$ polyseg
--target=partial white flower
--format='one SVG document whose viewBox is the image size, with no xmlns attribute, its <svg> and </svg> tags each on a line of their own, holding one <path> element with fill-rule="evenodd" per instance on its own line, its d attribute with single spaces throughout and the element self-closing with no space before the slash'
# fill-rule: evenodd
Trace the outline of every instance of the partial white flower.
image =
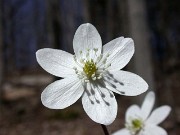
<svg viewBox="0 0 180 135">
<path fill-rule="evenodd" d="M 120 37 L 113 40 L 102 47 L 102 43 L 101 38 L 98 32 L 94 26 L 88 23 L 86 24 L 82 24 L 77 30 L 74 37 L 73 41 L 73 45 L 75 56 L 69 53 L 61 50 L 47 48 L 38 50 L 36 54 L 37 60 L 41 67 L 45 69 L 48 72 L 56 76 L 64 78 L 64 79 L 56 81 L 45 88 L 41 96 L 42 103 L 47 107 L 53 109 L 62 109 L 67 107 L 75 103 L 82 95 L 82 100 L 83 108 L 90 118 L 96 122 L 101 124 L 108 125 L 112 123 L 116 117 L 117 113 L 117 103 L 113 92 L 123 95 L 130 96 L 135 96 L 140 94 L 144 92 L 148 89 L 148 85 L 142 78 L 135 74 L 128 72 L 120 70 L 128 63 L 133 55 L 134 51 L 134 43 L 132 39 L 128 38 Z"/>
<path fill-rule="evenodd" d="M 139 106 L 135 105 L 130 106 L 127 111 L 126 114 L 126 118 L 125 116 L 126 125 L 125 123 L 126 128 L 120 130 L 114 133 L 113 135 L 167 135 L 167 132 L 162 128 L 157 125 L 159 124 L 166 119 L 169 114 L 171 110 L 171 109 L 169 106 L 165 105 L 158 108 L 153 111 L 152 110 L 155 101 L 155 96 L 154 92 L 149 92 L 146 96 L 142 105 L 140 109 Z M 152 114 L 151 112 L 152 111 Z"/>
</svg>

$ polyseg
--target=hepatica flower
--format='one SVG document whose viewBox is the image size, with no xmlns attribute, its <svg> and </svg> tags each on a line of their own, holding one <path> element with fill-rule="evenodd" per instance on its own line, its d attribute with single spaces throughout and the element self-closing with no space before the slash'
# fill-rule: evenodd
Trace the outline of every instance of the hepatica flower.
<svg viewBox="0 0 180 135">
<path fill-rule="evenodd" d="M 76 32 L 74 36 L 73 43 L 73 47 L 75 55 L 69 53 L 61 50 L 53 49 L 46 48 L 38 50 L 36 54 L 37 60 L 41 67 L 51 74 L 60 77 L 65 78 L 54 82 L 45 88 L 41 95 L 41 99 L 44 106 L 53 109 L 62 109 L 67 107 L 71 105 L 77 101 L 82 96 L 82 101 L 83 107 L 85 111 L 91 119 L 98 123 L 108 125 L 112 123 L 116 117 L 117 111 L 117 103 L 113 92 L 123 95 L 130 96 L 135 96 L 140 94 L 146 91 L 148 87 L 147 83 L 143 79 L 137 75 L 132 73 L 120 70 L 128 63 L 133 55 L 134 51 L 134 41 L 130 38 L 119 37 L 106 44 L 102 48 L 102 43 L 101 38 L 98 32 L 94 26 L 88 23 L 80 25 Z"/>
<path fill-rule="evenodd" d="M 140 109 L 137 105 L 131 105 L 133 106 L 129 107 L 126 113 L 126 116 L 125 121 L 126 119 L 126 125 L 125 123 L 126 128 L 120 130 L 114 133 L 113 135 L 167 135 L 167 132 L 162 128 L 157 125 L 159 124 L 166 119 L 169 114 L 171 110 L 171 109 L 169 106 L 165 105 L 158 108 L 153 111 L 152 110 L 153 107 L 154 106 L 155 96 L 154 92 L 149 92 L 145 98 L 145 99 Z M 151 114 L 151 110 L 152 112 Z"/>
</svg>

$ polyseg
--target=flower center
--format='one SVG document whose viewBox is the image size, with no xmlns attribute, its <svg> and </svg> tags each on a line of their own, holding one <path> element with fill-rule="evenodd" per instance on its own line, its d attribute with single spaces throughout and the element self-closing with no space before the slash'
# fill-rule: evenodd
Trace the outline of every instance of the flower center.
<svg viewBox="0 0 180 135">
<path fill-rule="evenodd" d="M 96 72 L 97 68 L 96 69 L 96 65 L 92 59 L 87 61 L 86 61 L 83 68 L 84 73 L 86 74 L 88 78 L 90 78 L 94 76 Z"/>
<path fill-rule="evenodd" d="M 102 55 L 104 54 L 97 55 L 98 49 L 99 48 L 95 48 L 91 49 L 87 49 L 85 52 L 79 51 L 80 56 L 77 60 L 77 58 L 74 54 L 74 60 L 77 65 L 77 68 L 76 66 L 72 68 L 74 69 L 76 74 L 78 75 L 79 79 L 80 79 L 87 83 L 90 81 L 95 81 L 101 79 L 111 65 L 110 63 L 107 63 L 107 59 L 110 55 L 109 53 L 104 56 Z"/>
<path fill-rule="evenodd" d="M 143 120 L 139 118 L 139 120 L 137 117 L 136 119 L 132 119 L 131 122 L 126 124 L 126 128 L 130 131 L 132 135 L 135 135 L 139 133 L 143 127 L 144 125 Z"/>
<path fill-rule="evenodd" d="M 132 122 L 133 129 L 141 129 L 142 127 L 142 121 L 139 119 L 134 119 Z"/>
</svg>

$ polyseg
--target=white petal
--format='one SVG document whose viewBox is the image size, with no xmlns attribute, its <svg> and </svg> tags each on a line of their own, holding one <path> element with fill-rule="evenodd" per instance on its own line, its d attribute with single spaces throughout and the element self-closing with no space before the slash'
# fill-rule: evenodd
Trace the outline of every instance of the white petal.
<svg viewBox="0 0 180 135">
<path fill-rule="evenodd" d="M 119 37 L 115 39 L 114 39 L 107 43 L 103 46 L 103 54 L 106 54 L 114 52 L 113 51 L 119 47 L 120 47 L 121 44 L 120 44 L 124 39 L 124 37 Z"/>
<path fill-rule="evenodd" d="M 169 114 L 171 110 L 171 108 L 170 107 L 165 105 L 166 106 L 162 106 L 154 110 L 150 116 L 147 120 L 147 124 L 148 123 L 152 124 L 157 125 L 166 119 Z"/>
<path fill-rule="evenodd" d="M 79 26 L 74 36 L 73 42 L 73 46 L 74 50 L 75 53 L 78 58 L 82 58 L 85 54 L 86 55 L 88 49 L 92 49 L 94 48 L 98 49 L 97 54 L 99 56 L 101 54 L 102 44 L 101 38 L 98 32 L 94 26 L 92 24 L 86 23 L 87 24 L 83 24 Z M 82 54 L 80 54 L 80 51 L 82 51 Z"/>
<path fill-rule="evenodd" d="M 125 128 L 120 130 L 119 130 L 112 134 L 113 135 L 131 135 L 129 131 Z"/>
<path fill-rule="evenodd" d="M 125 71 L 120 70 L 120 71 L 109 72 L 109 73 L 110 74 L 103 78 L 107 79 L 106 80 L 105 83 L 107 88 L 111 89 L 112 91 L 117 93 L 120 94 L 128 96 L 136 96 L 143 93 L 143 92 L 147 91 L 148 87 L 148 84 L 139 76 L 133 73 Z"/>
<path fill-rule="evenodd" d="M 121 38 L 117 38 L 113 40 L 105 45 L 104 44 L 103 50 L 103 54 L 105 55 L 109 53 L 110 55 L 107 60 L 107 63 L 111 63 L 111 67 L 108 68 L 109 70 L 114 71 L 122 69 L 123 67 L 127 65 L 127 64 L 130 60 L 132 57 L 134 53 L 134 43 L 132 39 L 131 38 L 127 38 L 119 37 Z"/>
<path fill-rule="evenodd" d="M 104 88 L 100 88 L 98 89 L 92 88 L 92 89 L 85 92 L 82 98 L 82 101 L 83 107 L 88 116 L 94 121 L 101 124 L 108 125 L 112 123 L 115 119 L 117 114 L 117 103 L 115 97 L 112 92 L 111 92 Z"/>
<path fill-rule="evenodd" d="M 145 127 L 144 131 L 140 133 L 142 134 L 139 135 L 168 135 L 166 131 L 162 128 L 158 126 L 152 126 L 154 125 Z"/>
<path fill-rule="evenodd" d="M 155 100 L 155 96 L 154 91 L 153 93 L 152 91 L 148 93 L 145 98 L 141 108 L 142 112 L 142 113 L 144 120 L 147 119 L 147 118 L 152 110 L 152 109 L 154 105 Z"/>
<path fill-rule="evenodd" d="M 45 48 L 43 49 L 41 49 L 36 52 L 36 57 L 38 62 L 43 69 L 52 74 L 56 76 L 63 77 L 71 76 L 71 75 L 75 74 L 73 68 L 75 65 L 74 58 L 73 60 L 73 55 L 64 51 L 55 49 Z"/>
<path fill-rule="evenodd" d="M 132 119 L 141 118 L 141 114 L 142 114 L 140 109 L 139 106 L 135 105 L 130 106 L 128 109 L 127 108 L 125 119 L 128 124 Z"/>
<path fill-rule="evenodd" d="M 44 106 L 45 106 L 52 109 L 62 109 L 67 107 L 71 105 L 77 101 L 82 95 L 84 91 L 84 90 L 81 83 L 77 78 L 73 77 L 71 78 L 67 78 L 53 82 L 52 84 L 48 85 L 42 93 L 41 96 L 41 100 Z"/>
</svg>

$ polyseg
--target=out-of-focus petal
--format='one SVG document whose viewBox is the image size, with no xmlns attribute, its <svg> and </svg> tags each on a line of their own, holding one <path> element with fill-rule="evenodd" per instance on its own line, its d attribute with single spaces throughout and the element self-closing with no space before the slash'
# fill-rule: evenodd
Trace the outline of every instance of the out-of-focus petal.
<svg viewBox="0 0 180 135">
<path fill-rule="evenodd" d="M 125 128 L 120 130 L 119 130 L 112 134 L 113 135 L 131 135 L 129 131 Z"/>
<path fill-rule="evenodd" d="M 158 126 L 152 125 L 148 125 L 150 126 L 145 127 L 144 131 L 143 129 L 142 132 L 141 131 L 140 135 L 168 135 L 166 131 L 162 128 Z"/>
<path fill-rule="evenodd" d="M 151 112 L 154 105 L 155 100 L 155 96 L 154 91 L 153 93 L 152 91 L 148 93 L 145 98 L 141 108 L 143 118 L 145 121 Z"/>
<path fill-rule="evenodd" d="M 171 110 L 171 107 L 170 107 L 166 105 L 165 105 L 163 106 L 162 106 L 154 110 L 150 116 L 147 120 L 147 123 L 150 124 L 158 125 L 159 124 L 166 119 L 169 114 Z"/>
<path fill-rule="evenodd" d="M 126 122 L 129 122 L 134 119 L 141 118 L 141 108 L 140 110 L 139 106 L 135 105 L 130 106 L 128 109 L 127 109 L 125 118 Z"/>
</svg>

